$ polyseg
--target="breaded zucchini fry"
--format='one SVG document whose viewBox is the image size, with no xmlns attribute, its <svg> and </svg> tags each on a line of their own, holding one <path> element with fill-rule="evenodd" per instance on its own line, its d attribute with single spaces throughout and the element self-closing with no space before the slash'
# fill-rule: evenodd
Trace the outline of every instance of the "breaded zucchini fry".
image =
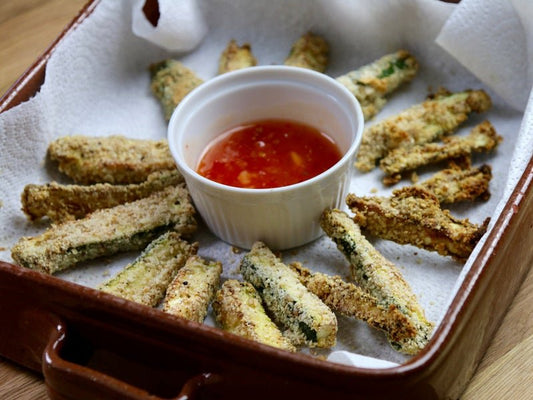
<svg viewBox="0 0 533 400">
<path fill-rule="evenodd" d="M 325 72 L 328 61 L 329 46 L 325 39 L 319 35 L 308 32 L 300 37 L 292 46 L 288 57 L 285 59 L 284 64 L 289 66 L 293 66 L 310 69 L 320 72 Z"/>
<path fill-rule="evenodd" d="M 48 154 L 51 160 L 58 162 L 58 169 L 78 183 L 82 184 L 103 183 L 121 184 L 138 183 L 145 181 L 152 172 L 164 170 L 176 170 L 176 164 L 172 157 L 166 140 L 152 140 L 132 139 L 121 136 L 95 137 L 77 135 L 58 138 L 49 145 Z"/>
<path fill-rule="evenodd" d="M 332 347 L 336 344 L 337 321 L 334 313 L 315 295 L 310 292 L 299 280 L 295 273 L 278 259 L 264 243 L 256 242 L 249 253 L 244 256 L 241 262 L 240 270 L 245 280 L 251 283 L 261 295 L 266 308 L 271 314 L 275 322 L 285 329 L 284 333 L 296 346 L 305 344 L 311 347 Z"/>
<path fill-rule="evenodd" d="M 168 287 L 162 306 L 162 311 L 175 315 L 200 323 L 202 323 L 207 315 L 208 307 L 212 300 L 219 285 L 223 265 L 219 262 L 213 262 L 207 261 L 195 255 L 189 258 L 183 267 L 177 273 L 175 277 Z"/>
<path fill-rule="evenodd" d="M 399 86 L 412 80 L 418 70 L 418 62 L 407 50 L 400 50 L 394 53 L 386 55 L 377 60 L 358 69 L 338 77 L 337 81 L 344 85 L 357 99 L 361 105 L 365 120 L 369 120 L 379 112 L 387 102 L 386 96 L 396 90 Z"/>
<path fill-rule="evenodd" d="M 382 180 L 386 184 L 393 184 L 398 182 L 406 171 L 411 171 L 423 166 L 461 157 L 468 156 L 474 152 L 487 152 L 493 150 L 503 139 L 496 132 L 490 121 L 485 121 L 474 127 L 468 135 L 464 137 L 457 137 L 453 136 L 443 138 L 443 143 L 428 143 L 417 145 L 407 148 L 403 147 L 392 150 L 380 161 L 380 168 L 388 175 Z"/>
<path fill-rule="evenodd" d="M 362 171 L 371 171 L 375 166 L 377 161 L 386 156 L 389 151 L 399 147 L 409 147 L 420 144 L 428 143 L 439 139 L 443 136 L 451 133 L 463 122 L 467 119 L 469 114 L 473 112 L 481 113 L 491 107 L 491 98 L 482 90 L 468 90 L 463 92 L 453 93 L 441 92 L 421 103 L 413 106 L 396 115 L 379 122 L 365 129 L 357 156 L 356 167 Z"/>
<path fill-rule="evenodd" d="M 336 243 L 338 248 L 346 257 L 351 265 L 351 274 L 355 281 L 371 295 L 378 299 L 378 304 L 386 309 L 393 307 L 405 315 L 416 329 L 416 336 L 403 338 L 397 341 L 390 341 L 391 345 L 397 350 L 409 354 L 415 354 L 427 344 L 433 329 L 433 324 L 426 319 L 425 314 L 416 297 L 398 269 L 393 263 L 383 257 L 366 239 L 361 233 L 359 226 L 343 212 L 338 210 L 326 210 L 321 217 L 321 226 L 330 238 Z"/>
<path fill-rule="evenodd" d="M 105 292 L 151 307 L 156 307 L 164 296 L 168 286 L 180 268 L 182 268 L 189 257 L 197 252 L 197 244 L 192 245 L 180 238 L 179 234 L 173 231 L 168 231 L 157 238 L 149 244 L 139 257 L 129 264 L 113 278 L 99 285 L 98 289 Z"/>
<path fill-rule="evenodd" d="M 213 303 L 213 309 L 217 323 L 221 326 L 222 329 L 227 331 L 264 344 L 291 351 L 295 351 L 295 348 L 288 339 L 283 336 L 281 332 L 268 316 L 263 307 L 260 296 L 252 285 L 247 282 L 241 282 L 231 279 L 224 282 L 221 288 L 216 294 Z"/>
<path fill-rule="evenodd" d="M 168 186 L 174 186 L 183 182 L 183 177 L 176 168 L 175 170 L 153 172 L 147 180 L 139 184 L 117 185 L 106 183 L 100 183 L 92 185 L 64 185 L 54 182 L 43 185 L 30 184 L 25 186 L 21 197 L 22 209 L 32 222 L 46 216 L 56 223 L 80 218 L 98 209 L 108 208 L 145 197 Z"/>
<path fill-rule="evenodd" d="M 454 203 L 462 201 L 472 201 L 478 198 L 485 200 L 490 199 L 489 183 L 492 177 L 491 167 L 488 165 L 483 165 L 478 168 L 473 167 L 465 170 L 457 168 L 448 168 L 438 172 L 428 179 L 416 185 L 434 194 L 440 203 Z"/>
<path fill-rule="evenodd" d="M 292 263 L 288 265 L 297 273 L 300 280 L 310 291 L 316 295 L 328 306 L 334 311 L 346 316 L 353 317 L 367 322 L 372 327 L 384 331 L 390 340 L 395 342 L 416 336 L 416 330 L 411 321 L 392 304 L 386 308 L 379 304 L 376 298 L 352 283 L 346 282 L 339 276 L 331 276 L 318 272 L 312 272 L 298 263 Z"/>
<path fill-rule="evenodd" d="M 195 73 L 180 62 L 172 59 L 167 59 L 150 65 L 149 69 L 151 77 L 151 83 L 150 87 L 152 92 L 160 102 L 163 108 L 165 119 L 169 120 L 175 108 L 188 93 L 198 86 L 203 83 L 202 79 L 197 77 Z"/>
<path fill-rule="evenodd" d="M 236 41 L 232 39 L 222 53 L 219 60 L 218 70 L 218 74 L 220 74 L 257 65 L 257 61 L 252 52 L 250 43 L 248 43 L 238 46 Z"/>
<path fill-rule="evenodd" d="M 451 256 L 460 261 L 466 260 L 479 240 L 486 231 L 489 219 L 485 220 L 482 225 L 473 224 L 467 219 L 459 219 L 452 216 L 448 210 L 441 209 L 438 199 L 430 192 L 415 186 L 410 186 L 394 190 L 391 197 L 359 197 L 353 194 L 347 196 L 346 203 L 355 214 L 354 221 L 371 234 L 381 238 L 394 241 L 400 244 L 409 244 L 447 256 Z"/>
<path fill-rule="evenodd" d="M 194 209 L 189 199 L 187 189 L 183 186 L 167 188 L 143 199 L 106 209 L 96 211 L 84 218 L 55 225 L 36 237 L 23 237 L 12 247 L 12 257 L 19 265 L 51 274 L 74 265 L 80 262 L 125 251 L 139 250 L 166 231 L 172 229 L 184 235 L 194 232 L 196 228 L 196 222 L 194 218 Z"/>
</svg>

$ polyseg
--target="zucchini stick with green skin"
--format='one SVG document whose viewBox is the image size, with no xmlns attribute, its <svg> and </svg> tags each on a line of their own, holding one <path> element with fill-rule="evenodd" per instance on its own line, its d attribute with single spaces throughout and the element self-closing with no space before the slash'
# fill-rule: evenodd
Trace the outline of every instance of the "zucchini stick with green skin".
<svg viewBox="0 0 533 400">
<path fill-rule="evenodd" d="M 329 46 L 326 40 L 319 35 L 308 32 L 300 37 L 292 46 L 289 55 L 283 63 L 288 66 L 292 66 L 314 70 L 320 72 L 325 72 L 328 61 Z"/>
<path fill-rule="evenodd" d="M 81 219 L 52 226 L 43 233 L 35 237 L 23 237 L 12 247 L 12 257 L 19 265 L 51 274 L 70 267 L 80 262 L 127 251 L 140 250 L 161 234 L 172 229 L 183 235 L 191 234 L 196 230 L 195 211 L 189 199 L 188 192 L 184 185 L 167 188 L 143 199 L 106 209 L 98 210 Z"/>
<path fill-rule="evenodd" d="M 433 324 L 427 320 L 423 311 L 410 287 L 396 266 L 381 255 L 361 233 L 359 226 L 344 212 L 334 209 L 325 211 L 321 217 L 321 226 L 327 234 L 336 244 L 338 248 L 346 257 L 350 263 L 352 278 L 371 295 L 375 297 L 381 306 L 387 309 L 392 306 L 401 312 L 409 319 L 416 330 L 416 336 L 390 342 L 393 347 L 399 351 L 409 354 L 415 354 L 427 344 L 433 329 Z"/>
<path fill-rule="evenodd" d="M 288 339 L 284 337 L 279 329 L 268 316 L 262 304 L 261 298 L 251 283 L 231 279 L 224 282 L 221 288 L 216 294 L 213 303 L 213 309 L 217 323 L 224 330 L 241 336 L 251 340 L 282 349 L 290 351 L 295 351 L 296 349 Z"/>
<path fill-rule="evenodd" d="M 103 183 L 122 184 L 139 183 L 145 181 L 152 172 L 164 170 L 175 170 L 176 166 L 166 140 L 133 139 L 117 135 L 102 137 L 95 137 L 79 135 L 61 137 L 53 141 L 48 148 L 48 154 L 51 160 L 57 162 L 59 170 L 71 178 L 77 183 L 84 184 Z"/>
<path fill-rule="evenodd" d="M 99 183 L 91 185 L 65 185 L 54 182 L 43 185 L 30 184 L 25 187 L 21 197 L 22 209 L 32 222 L 46 216 L 56 223 L 80 218 L 96 210 L 106 208 L 133 201 L 146 197 L 153 193 L 171 185 L 175 186 L 183 182 L 183 176 L 175 169 L 155 172 L 148 176 L 147 180 L 138 184 L 114 185 L 107 183 Z"/>
<path fill-rule="evenodd" d="M 273 317 L 274 321 L 284 328 L 284 335 L 290 339 L 294 345 L 307 345 L 311 347 L 329 348 L 336 344 L 337 322 L 335 315 L 319 298 L 308 290 L 299 280 L 295 273 L 278 259 L 264 243 L 256 242 L 250 251 L 243 258 L 240 265 L 240 271 L 245 280 L 251 283 L 261 295 L 266 308 Z"/>
<path fill-rule="evenodd" d="M 392 150 L 380 161 L 380 167 L 387 175 L 382 181 L 388 185 L 396 183 L 402 178 L 402 174 L 408 171 L 411 171 L 423 166 L 461 157 L 469 156 L 474 152 L 487 152 L 493 150 L 502 141 L 502 137 L 497 134 L 490 121 L 485 121 L 474 127 L 468 135 L 463 137 L 452 136 L 443 138 L 443 143 L 428 143 L 417 145 L 407 148 L 403 147 Z"/>
<path fill-rule="evenodd" d="M 390 197 L 371 196 L 361 197 L 349 193 L 345 201 L 354 214 L 354 221 L 360 225 L 365 231 L 375 236 L 401 244 L 409 244 L 430 251 L 434 251 L 444 256 L 450 256 L 463 263 L 471 253 L 477 243 L 486 231 L 489 219 L 485 220 L 482 225 L 475 224 L 466 219 L 460 219 L 453 216 L 448 210 L 442 209 L 438 200 L 433 194 L 420 187 L 408 186 L 393 191 Z"/>
<path fill-rule="evenodd" d="M 391 150 L 401 147 L 406 148 L 438 140 L 443 136 L 452 133 L 462 123 L 466 120 L 471 112 L 482 113 L 491 107 L 491 98 L 482 90 L 468 90 L 456 93 L 441 92 L 421 103 L 415 105 L 394 116 L 385 119 L 365 129 L 357 156 L 356 167 L 361 171 L 366 172 L 371 170 L 376 166 L 376 162 L 386 156 Z"/>
<path fill-rule="evenodd" d="M 219 60 L 218 74 L 223 74 L 227 72 L 233 71 L 257 65 L 257 61 L 252 52 L 250 44 L 246 43 L 240 46 L 238 45 L 236 41 L 232 39 L 222 53 Z"/>
<path fill-rule="evenodd" d="M 411 81 L 418 71 L 418 62 L 407 50 L 400 50 L 394 53 L 388 54 L 375 61 L 360 68 L 338 77 L 337 81 L 345 86 L 357 99 L 361 105 L 364 117 L 367 121 L 377 114 L 387 102 L 387 96 L 403 84 Z"/>
<path fill-rule="evenodd" d="M 212 300 L 219 285 L 223 265 L 219 262 L 213 262 L 207 261 L 197 256 L 191 256 L 184 265 L 178 272 L 168 287 L 162 306 L 162 311 L 175 315 L 200 323 L 204 321 L 208 311 L 208 307 Z"/>
<path fill-rule="evenodd" d="M 472 201 L 478 198 L 485 200 L 490 199 L 489 184 L 492 177 L 491 167 L 488 165 L 483 165 L 479 167 L 471 167 L 467 169 L 453 168 L 448 168 L 436 173 L 428 179 L 416 185 L 434 194 L 440 203 L 454 203 L 462 201 Z"/>
<path fill-rule="evenodd" d="M 312 272 L 298 263 L 292 263 L 288 265 L 297 273 L 300 280 L 304 285 L 334 311 L 346 316 L 353 317 L 367 322 L 372 327 L 384 331 L 390 339 L 395 342 L 414 337 L 417 332 L 411 321 L 392 304 L 386 308 L 379 304 L 376 298 L 352 283 L 344 281 L 340 276 L 331 276 L 318 272 Z"/>
<path fill-rule="evenodd" d="M 197 251 L 197 244 L 191 244 L 182 239 L 179 234 L 173 231 L 168 231 L 150 243 L 138 258 L 128 265 L 114 277 L 100 285 L 97 289 L 128 300 L 152 307 L 156 307 L 164 296 L 168 286 L 176 274 L 185 264 L 187 259 Z"/>
<path fill-rule="evenodd" d="M 150 87 L 152 92 L 162 105 L 165 119 L 169 120 L 174 110 L 184 97 L 203 82 L 195 73 L 180 62 L 172 59 L 168 59 L 153 64 L 149 67 L 151 78 L 151 82 Z"/>
</svg>

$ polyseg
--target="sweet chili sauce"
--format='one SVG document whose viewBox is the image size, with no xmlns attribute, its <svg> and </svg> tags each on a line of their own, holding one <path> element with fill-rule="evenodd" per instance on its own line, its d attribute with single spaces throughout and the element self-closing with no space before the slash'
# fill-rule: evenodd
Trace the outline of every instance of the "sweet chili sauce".
<svg viewBox="0 0 533 400">
<path fill-rule="evenodd" d="M 290 185 L 307 180 L 322 173 L 340 160 L 342 155 L 337 145 L 329 136 L 315 128 L 303 123 L 286 120 L 260 120 L 233 128 L 224 132 L 214 141 L 208 145 L 201 158 L 197 170 L 202 176 L 219 183 L 242 188 L 274 188 Z"/>
</svg>

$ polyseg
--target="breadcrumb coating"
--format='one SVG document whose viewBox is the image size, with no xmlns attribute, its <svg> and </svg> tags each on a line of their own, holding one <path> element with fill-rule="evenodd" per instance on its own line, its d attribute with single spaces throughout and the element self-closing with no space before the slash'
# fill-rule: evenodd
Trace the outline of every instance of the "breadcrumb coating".
<svg viewBox="0 0 533 400">
<path fill-rule="evenodd" d="M 310 32 L 308 32 L 301 36 L 292 46 L 289 54 L 284 63 L 285 65 L 311 69 L 320 72 L 325 72 L 327 66 L 329 53 L 329 45 L 325 39 L 321 36 Z"/>
<path fill-rule="evenodd" d="M 177 273 L 173 280 L 168 287 L 162 306 L 163 311 L 195 322 L 202 323 L 207 315 L 209 305 L 213 299 L 220 282 L 220 276 L 222 272 L 222 264 L 219 262 L 205 260 L 200 257 L 195 255 L 190 257 L 185 264 Z"/>
<path fill-rule="evenodd" d="M 479 167 L 472 167 L 467 169 L 453 168 L 448 168 L 438 172 L 428 179 L 422 182 L 417 185 L 434 194 L 440 203 L 454 203 L 464 201 L 473 201 L 479 198 L 487 201 L 490 197 L 489 184 L 492 177 L 491 167 L 485 164 Z"/>
<path fill-rule="evenodd" d="M 218 70 L 218 74 L 222 74 L 233 71 L 257 65 L 257 61 L 252 52 L 251 46 L 249 43 L 245 43 L 239 46 L 233 38 L 228 44 L 222 53 L 219 59 Z"/>
<path fill-rule="evenodd" d="M 399 147 L 404 147 L 408 148 L 417 145 L 435 141 L 448 134 L 452 133 L 462 123 L 467 120 L 470 113 L 475 112 L 480 113 L 485 111 L 491 107 L 491 99 L 484 90 L 468 90 L 456 93 L 441 92 L 421 103 L 407 109 L 398 114 L 385 119 L 365 129 L 357 156 L 356 167 L 361 171 L 366 172 L 372 170 L 380 159 L 386 156 L 388 152 Z"/>
<path fill-rule="evenodd" d="M 190 201 L 187 189 L 183 186 L 166 188 L 147 197 L 130 203 L 96 211 L 84 218 L 52 226 L 40 235 L 33 237 L 23 237 L 13 246 L 11 254 L 16 264 L 51 274 L 70 267 L 80 262 L 125 251 L 140 250 L 161 234 L 172 229 L 183 235 L 191 234 L 196 230 L 195 211 Z"/>
<path fill-rule="evenodd" d="M 279 329 L 275 324 L 268 316 L 262 304 L 261 298 L 254 286 L 247 282 L 242 282 L 232 279 L 224 282 L 221 288 L 216 294 L 213 304 L 213 309 L 216 320 L 223 330 L 233 333 L 254 341 L 289 351 L 295 351 L 296 349 L 288 339 L 284 337 Z"/>
<path fill-rule="evenodd" d="M 384 56 L 375 61 L 360 68 L 338 77 L 337 81 L 345 86 L 357 99 L 361 106 L 365 120 L 368 121 L 378 113 L 387 102 L 387 96 L 403 84 L 412 80 L 418 71 L 418 63 L 414 56 L 405 50 L 398 50 L 398 51 Z"/>
<path fill-rule="evenodd" d="M 398 310 L 394 304 L 390 304 L 387 308 L 381 306 L 376 298 L 352 283 L 344 281 L 340 276 L 331 276 L 318 272 L 313 272 L 296 262 L 289 265 L 298 275 L 300 281 L 334 311 L 346 316 L 353 317 L 367 322 L 372 327 L 384 331 L 390 340 L 396 342 L 414 337 L 416 333 L 416 329 L 408 318 Z"/>
<path fill-rule="evenodd" d="M 147 180 L 148 176 L 154 172 L 164 170 L 176 170 L 176 164 L 172 157 L 166 140 L 155 140 L 133 139 L 118 135 L 103 137 L 98 137 L 76 135 L 61 137 L 52 142 L 48 148 L 48 154 L 51 160 L 57 162 L 59 170 L 71 178 L 77 183 L 82 184 L 104 183 L 121 184 L 139 183 Z"/>
<path fill-rule="evenodd" d="M 152 241 L 141 254 L 133 262 L 129 264 L 115 276 L 98 286 L 99 290 L 151 307 L 156 307 L 164 296 L 168 286 L 180 268 L 182 268 L 189 257 L 196 253 L 198 245 L 189 243 L 183 240 L 177 232 L 169 231 Z"/>
<path fill-rule="evenodd" d="M 151 82 L 150 87 L 153 94 L 159 101 L 163 109 L 165 120 L 169 120 L 174 110 L 184 97 L 190 92 L 204 82 L 203 79 L 199 78 L 193 71 L 177 60 L 167 59 L 150 65 Z"/>
<path fill-rule="evenodd" d="M 387 175 L 382 181 L 388 185 L 396 183 L 401 179 L 403 173 L 414 170 L 420 167 L 452 159 L 456 159 L 460 157 L 470 156 L 473 152 L 488 152 L 494 150 L 503 139 L 496 131 L 489 121 L 485 121 L 473 128 L 467 136 L 461 137 L 452 136 L 443 138 L 443 143 L 428 143 L 416 145 L 408 148 L 403 147 L 392 150 L 380 161 L 380 167 Z"/>
<path fill-rule="evenodd" d="M 435 251 L 444 256 L 451 256 L 460 261 L 466 260 L 479 240 L 486 231 L 489 219 L 485 220 L 482 225 L 473 224 L 467 219 L 460 219 L 453 217 L 449 211 L 441 209 L 438 199 L 431 193 L 420 187 L 409 186 L 394 190 L 391 197 L 359 197 L 353 194 L 347 196 L 346 203 L 354 214 L 354 221 L 372 235 L 402 244 L 410 244 L 431 251 Z"/>
<path fill-rule="evenodd" d="M 415 335 L 402 338 L 396 341 L 389 340 L 392 347 L 401 352 L 408 354 L 415 354 L 425 347 L 431 336 L 434 324 L 427 320 L 423 309 L 418 302 L 417 298 L 397 267 L 381 255 L 361 233 L 359 226 L 345 213 L 339 210 L 325 210 L 321 217 L 320 223 L 325 232 L 336 244 L 339 250 L 343 253 L 350 263 L 352 279 L 377 300 L 381 306 L 386 309 L 395 308 L 406 316 L 416 331 Z"/>
<path fill-rule="evenodd" d="M 138 184 L 114 185 L 107 183 L 99 183 L 91 185 L 65 185 L 54 182 L 43 185 L 32 184 L 26 185 L 21 196 L 22 209 L 29 219 L 34 221 L 46 216 L 56 223 L 81 218 L 90 213 L 99 209 L 108 208 L 143 198 L 166 187 L 178 185 L 183 182 L 183 176 L 176 170 L 154 172 L 148 176 L 147 180 Z"/>
</svg>

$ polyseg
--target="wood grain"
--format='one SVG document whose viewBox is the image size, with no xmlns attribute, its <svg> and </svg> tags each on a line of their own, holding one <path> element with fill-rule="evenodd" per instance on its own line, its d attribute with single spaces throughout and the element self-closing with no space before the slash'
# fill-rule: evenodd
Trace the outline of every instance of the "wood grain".
<svg viewBox="0 0 533 400">
<path fill-rule="evenodd" d="M 531 382 L 533 371 L 533 269 L 528 275 L 507 314 L 462 398 L 466 400 L 489 399 L 520 399 L 533 398 L 533 386 Z M 87 0 L 1 0 L 0 8 L 0 94 L 4 93 L 15 83 L 17 79 L 46 49 L 84 5 Z M 0 399 L 8 400 L 31 399 L 47 399 L 46 389 L 41 376 L 18 366 L 0 357 Z"/>
</svg>

